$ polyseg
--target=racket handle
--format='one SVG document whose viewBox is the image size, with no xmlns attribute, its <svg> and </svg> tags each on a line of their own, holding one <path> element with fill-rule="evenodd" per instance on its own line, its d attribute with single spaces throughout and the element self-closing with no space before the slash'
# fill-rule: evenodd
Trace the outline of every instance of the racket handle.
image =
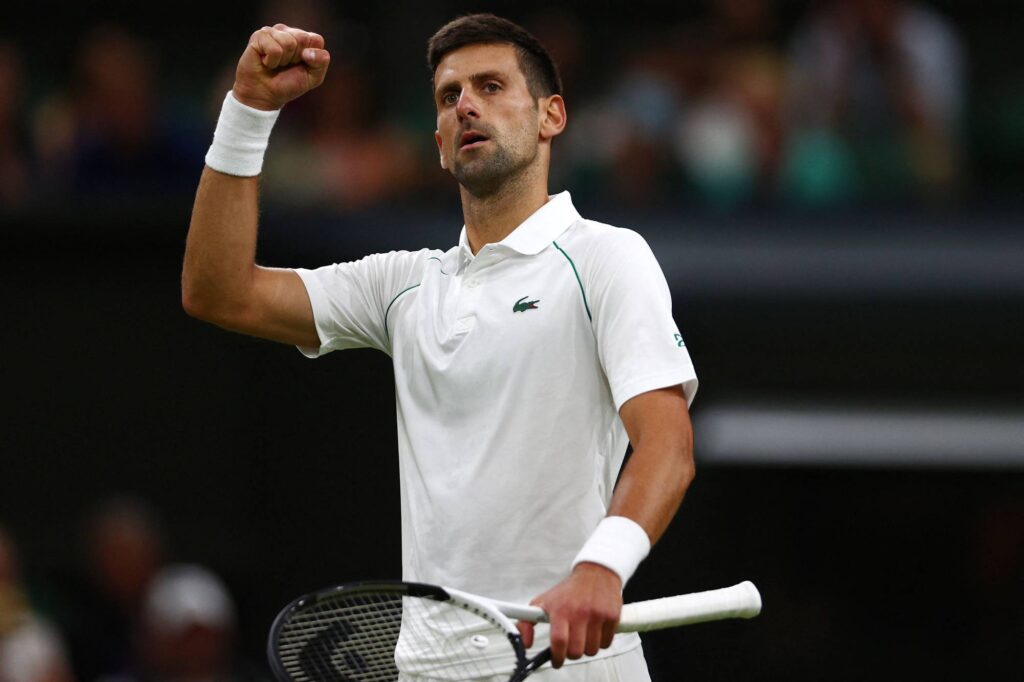
<svg viewBox="0 0 1024 682">
<path fill-rule="evenodd" d="M 548 623 L 548 614 L 540 607 L 496 600 L 490 600 L 493 605 L 504 615 L 514 620 L 519 620 L 536 623 Z"/>
<path fill-rule="evenodd" d="M 752 618 L 760 613 L 762 604 L 760 594 L 752 582 L 746 581 L 730 587 L 628 604 L 623 607 L 617 632 L 641 632 L 695 623 L 733 618 Z"/>
</svg>

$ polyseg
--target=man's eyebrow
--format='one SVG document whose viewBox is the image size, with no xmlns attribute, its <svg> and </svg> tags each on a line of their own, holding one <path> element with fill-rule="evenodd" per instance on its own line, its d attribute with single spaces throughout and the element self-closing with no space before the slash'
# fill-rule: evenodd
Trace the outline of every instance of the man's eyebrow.
<svg viewBox="0 0 1024 682">
<path fill-rule="evenodd" d="M 468 77 L 469 82 L 478 83 L 493 80 L 507 80 L 507 76 L 504 72 L 496 70 L 490 70 L 473 74 Z M 450 91 L 458 89 L 458 80 L 450 80 L 444 81 L 437 87 L 436 92 L 437 96 Z"/>
</svg>

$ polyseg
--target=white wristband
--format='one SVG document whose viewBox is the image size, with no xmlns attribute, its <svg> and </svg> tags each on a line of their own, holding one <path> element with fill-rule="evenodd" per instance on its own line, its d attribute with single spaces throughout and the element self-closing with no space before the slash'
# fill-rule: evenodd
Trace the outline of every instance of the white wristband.
<svg viewBox="0 0 1024 682">
<path fill-rule="evenodd" d="M 631 519 L 621 516 L 609 516 L 602 520 L 574 559 L 573 568 L 581 562 L 590 562 L 602 565 L 619 575 L 624 587 L 640 563 L 649 553 L 651 546 L 650 539 L 642 527 Z"/>
<path fill-rule="evenodd" d="M 270 133 L 281 110 L 269 111 L 260 110 L 240 103 L 229 90 L 225 98 L 214 135 L 213 141 L 205 158 L 206 163 L 210 168 L 229 175 L 247 177 L 259 175 L 262 169 L 263 157 L 268 144 Z"/>
</svg>

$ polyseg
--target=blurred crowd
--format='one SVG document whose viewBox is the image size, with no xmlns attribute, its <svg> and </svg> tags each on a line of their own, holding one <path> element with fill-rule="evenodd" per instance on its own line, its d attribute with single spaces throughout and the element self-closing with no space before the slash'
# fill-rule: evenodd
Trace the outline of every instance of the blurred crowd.
<svg viewBox="0 0 1024 682">
<path fill-rule="evenodd" d="M 623 61 L 602 97 L 583 104 L 569 133 L 570 171 L 601 178 L 585 185 L 632 203 L 646 203 L 680 191 L 714 206 L 729 207 L 755 201 L 777 201 L 799 205 L 829 205 L 862 197 L 879 200 L 942 197 L 959 185 L 963 142 L 960 128 L 965 93 L 963 48 L 952 25 L 924 4 L 897 0 L 833 0 L 815 3 L 784 33 L 775 3 L 764 0 L 715 0 L 702 20 L 658 31 Z"/>
<path fill-rule="evenodd" d="M 80 569 L 72 572 L 58 585 L 26 580 L 13 534 L 0 525 L 0 682 L 248 682 L 266 679 L 259 668 L 238 655 L 234 599 L 222 579 L 203 565 L 172 562 L 159 518 L 149 505 L 136 498 L 112 498 L 99 505 L 82 527 L 83 560 Z"/>
<path fill-rule="evenodd" d="M 560 8 L 540 10 L 520 19 L 548 45 L 563 71 L 570 117 L 566 135 L 556 142 L 552 186 L 630 206 L 688 203 L 727 209 L 755 204 L 829 206 L 851 201 L 944 201 L 956 196 L 965 179 L 966 48 L 954 24 L 920 0 L 821 0 L 794 8 L 777 0 L 705 0 L 688 19 L 651 23 L 623 31 Z M 115 201 L 189 196 L 194 188 L 223 94 L 229 89 L 240 45 L 220 45 L 222 63 L 186 89 L 167 88 L 178 61 L 146 36 L 114 23 L 83 28 L 65 75 L 43 80 L 33 73 L 32 53 L 16 39 L 0 40 L 0 204 L 9 209 L 69 198 Z M 326 82 L 317 93 L 292 103 L 278 124 L 265 167 L 267 200 L 286 205 L 351 210 L 398 202 L 450 204 L 450 181 L 438 167 L 431 132 L 433 114 L 424 67 L 415 63 L 416 80 L 394 76 L 377 35 L 345 18 L 326 0 L 266 1 L 256 21 L 314 27 L 326 36 L 334 59 Z M 51 85 L 29 89 L 30 80 Z"/>
</svg>

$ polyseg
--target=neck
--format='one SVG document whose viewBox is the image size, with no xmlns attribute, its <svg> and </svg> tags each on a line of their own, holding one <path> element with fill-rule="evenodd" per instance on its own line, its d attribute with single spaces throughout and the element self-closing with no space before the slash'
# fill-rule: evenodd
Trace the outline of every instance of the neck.
<svg viewBox="0 0 1024 682">
<path fill-rule="evenodd" d="M 469 192 L 464 186 L 460 186 L 460 191 L 468 241 L 474 256 L 485 245 L 501 241 L 548 201 L 546 173 L 530 173 L 528 168 L 525 174 L 507 180 L 497 191 L 478 196 Z"/>
</svg>

